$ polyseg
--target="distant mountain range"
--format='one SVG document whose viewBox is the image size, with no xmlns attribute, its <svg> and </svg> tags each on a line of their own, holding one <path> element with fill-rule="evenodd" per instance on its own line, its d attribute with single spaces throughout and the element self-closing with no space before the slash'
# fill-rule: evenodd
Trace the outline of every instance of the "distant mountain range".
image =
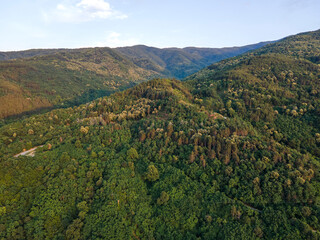
<svg viewBox="0 0 320 240">
<path fill-rule="evenodd" d="M 12 52 L 0 52 L 0 101 L 7 103 L 0 106 L 0 119 L 29 111 L 61 105 L 71 106 L 89 101 L 129 87 L 137 83 L 156 77 L 173 77 L 181 79 L 213 63 L 266 45 L 269 42 L 265 42 L 242 47 L 224 48 L 219 49 L 215 48 L 172 48 L 162 49 L 144 46 L 137 46 L 111 49 L 107 48 L 61 49 L 40 49 Z"/>
<path fill-rule="evenodd" d="M 212 48 L 199 48 L 195 47 L 177 48 L 158 48 L 142 45 L 138 45 L 130 47 L 123 47 L 115 48 L 111 49 L 121 55 L 123 55 L 132 61 L 133 63 L 142 68 L 155 71 L 164 75 L 181 79 L 213 63 L 227 58 L 236 56 L 249 51 L 256 49 L 273 42 L 271 41 L 268 42 L 264 42 L 238 47 Z M 109 48 L 83 48 L 81 49 L 35 49 L 20 51 L 16 51 L 0 52 L 0 61 L 6 61 L 16 59 L 33 58 L 31 57 L 39 56 L 52 55 L 62 53 L 78 53 L 95 49 L 104 51 Z"/>
<path fill-rule="evenodd" d="M 227 58 L 236 56 L 241 54 L 261 47 L 272 42 L 261 42 L 261 43 L 249 45 L 241 47 L 219 48 L 198 48 L 194 47 L 180 48 L 166 48 L 162 49 L 141 45 L 130 47 L 117 48 L 118 51 L 131 60 L 140 67 L 158 72 L 168 77 L 173 77 L 179 79 L 181 79 L 213 63 Z"/>
</svg>

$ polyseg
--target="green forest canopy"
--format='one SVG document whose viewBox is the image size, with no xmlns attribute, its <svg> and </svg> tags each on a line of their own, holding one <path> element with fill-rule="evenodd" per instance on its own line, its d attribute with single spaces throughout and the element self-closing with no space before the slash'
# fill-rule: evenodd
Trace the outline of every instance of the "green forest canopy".
<svg viewBox="0 0 320 240">
<path fill-rule="evenodd" d="M 320 239 L 320 214 L 319 149 L 320 139 L 319 64 L 309 57 L 318 56 L 320 31 L 289 38 L 251 53 L 217 63 L 189 77 L 183 82 L 172 79 L 155 79 L 138 85 L 125 91 L 116 93 L 73 108 L 58 109 L 8 124 L 0 128 L 0 238 L 7 239 L 258 239 Z M 37 149 L 34 157 L 13 157 L 16 153 L 41 145 L 45 146 Z"/>
</svg>

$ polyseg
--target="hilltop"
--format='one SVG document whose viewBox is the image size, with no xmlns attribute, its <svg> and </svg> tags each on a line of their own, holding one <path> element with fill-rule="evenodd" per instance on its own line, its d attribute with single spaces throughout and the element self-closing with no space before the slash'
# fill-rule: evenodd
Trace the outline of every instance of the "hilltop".
<svg viewBox="0 0 320 240">
<path fill-rule="evenodd" d="M 239 114 L 241 117 L 250 118 L 253 124 L 258 126 L 261 121 L 267 121 L 267 126 L 260 125 L 260 127 L 265 127 L 274 131 L 282 131 L 282 141 L 288 145 L 298 148 L 306 148 L 314 154 L 320 156 L 317 143 L 313 140 L 310 140 L 309 134 L 314 134 L 319 132 L 319 124 L 320 120 L 317 113 L 320 111 L 319 99 L 320 89 L 319 79 L 320 73 L 320 68 L 316 60 L 319 55 L 320 37 L 320 30 L 290 37 L 247 54 L 219 62 L 210 66 L 203 70 L 187 78 L 187 81 L 195 87 L 198 95 L 210 99 L 212 96 L 216 102 L 224 102 L 229 104 L 224 106 L 216 103 L 214 110 L 230 114 Z M 299 126 L 293 132 L 290 128 L 295 125 Z M 276 119 L 274 111 L 280 115 Z"/>
</svg>

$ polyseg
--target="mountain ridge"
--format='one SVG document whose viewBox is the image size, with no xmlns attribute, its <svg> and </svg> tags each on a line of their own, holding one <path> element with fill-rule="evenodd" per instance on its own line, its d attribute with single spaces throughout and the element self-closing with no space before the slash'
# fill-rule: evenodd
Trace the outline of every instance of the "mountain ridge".
<svg viewBox="0 0 320 240">
<path fill-rule="evenodd" d="M 55 107 L 70 106 L 88 101 L 134 85 L 134 84 L 157 77 L 174 77 L 181 78 L 202 68 L 232 53 L 232 49 L 224 50 L 212 50 L 212 53 L 207 53 L 209 49 L 187 49 L 185 53 L 183 49 L 161 49 L 143 46 L 138 46 L 129 48 L 107 48 L 59 49 L 44 49 L 15 52 L 0 53 L 0 58 L 17 58 L 5 61 L 0 61 L 0 94 L 1 102 L 8 102 L 0 107 L 0 119 L 15 115 L 19 116 L 25 112 Z M 233 55 L 261 45 L 259 44 L 235 49 Z M 191 54 L 187 51 L 197 51 L 197 54 Z M 223 55 L 223 51 L 228 51 L 227 55 Z M 215 54 L 219 55 L 217 59 Z"/>
<path fill-rule="evenodd" d="M 16 59 L 21 58 L 27 58 L 35 56 L 44 55 L 50 55 L 56 53 L 63 52 L 76 51 L 90 49 L 99 49 L 108 48 L 112 49 L 127 48 L 144 47 L 155 48 L 160 50 L 171 49 L 205 49 L 209 50 L 211 49 L 220 50 L 236 48 L 250 47 L 250 46 L 254 47 L 256 45 L 264 45 L 278 41 L 278 40 L 274 41 L 264 41 L 257 43 L 250 44 L 242 46 L 223 47 L 219 48 L 211 47 L 196 47 L 192 46 L 182 47 L 155 47 L 142 44 L 132 45 L 134 46 L 112 47 L 91 47 L 69 48 L 34 48 L 22 50 L 16 50 L 0 51 L 0 61 L 4 61 Z"/>
<path fill-rule="evenodd" d="M 139 61 L 148 60 L 150 65 L 156 64 L 162 67 L 162 71 L 166 76 L 181 79 L 203 68 L 212 62 L 216 62 L 226 58 L 241 54 L 263 46 L 273 42 L 261 42 L 256 44 L 252 44 L 240 47 L 211 48 L 188 47 L 182 48 L 158 48 L 140 45 L 129 47 L 121 47 L 116 49 L 126 56 L 130 58 L 139 66 L 141 66 Z"/>
</svg>

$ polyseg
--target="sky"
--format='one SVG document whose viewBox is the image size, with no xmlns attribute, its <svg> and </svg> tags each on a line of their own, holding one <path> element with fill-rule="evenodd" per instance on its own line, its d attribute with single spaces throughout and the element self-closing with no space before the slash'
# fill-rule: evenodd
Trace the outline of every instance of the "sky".
<svg viewBox="0 0 320 240">
<path fill-rule="evenodd" d="M 169 47 L 186 47 L 190 46 L 203 47 L 224 47 L 241 46 L 264 41 L 277 40 L 292 34 L 320 29 L 320 0 L 0 0 L 0 51 L 12 51 L 39 48 L 70 48 L 93 47 L 110 47 L 129 46 L 141 44 L 162 48 Z"/>
</svg>

